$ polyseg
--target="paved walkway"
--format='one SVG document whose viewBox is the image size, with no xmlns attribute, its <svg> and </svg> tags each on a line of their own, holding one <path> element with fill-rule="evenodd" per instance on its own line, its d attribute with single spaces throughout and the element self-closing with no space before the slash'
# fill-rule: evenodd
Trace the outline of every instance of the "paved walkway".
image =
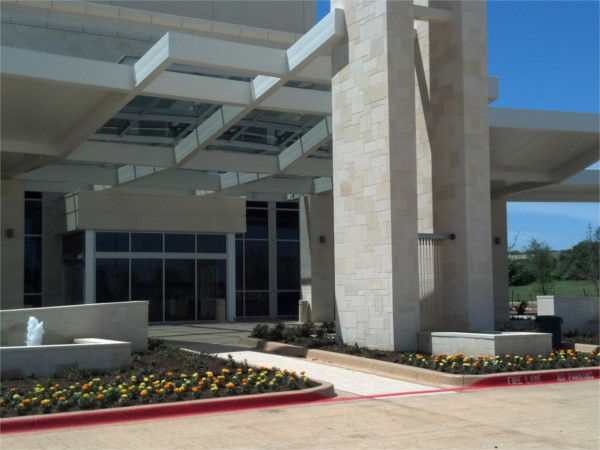
<svg viewBox="0 0 600 450">
<path fill-rule="evenodd" d="M 596 449 L 600 448 L 598 425 L 600 421 L 600 393 L 598 381 L 578 382 L 463 391 L 449 395 L 442 393 L 356 398 L 341 397 L 304 405 L 270 408 L 210 415 L 192 416 L 118 424 L 0 436 L 0 448 L 7 449 L 236 449 L 335 449 L 340 448 L 425 449 Z M 149 336 L 215 349 L 224 354 L 232 352 L 258 359 L 262 354 L 236 345 L 236 340 L 253 328 L 253 324 L 228 324 L 207 326 L 196 324 L 176 327 L 164 326 L 151 327 Z M 360 391 L 363 384 L 374 383 L 387 394 L 412 387 L 392 384 L 393 380 L 382 377 L 363 379 L 348 375 L 347 392 Z M 285 368 L 293 369 L 292 364 L 300 363 L 304 370 L 319 370 L 305 366 L 308 362 L 294 358 L 285 358 Z"/>
<path fill-rule="evenodd" d="M 239 338 L 248 337 L 256 323 L 228 323 L 224 324 L 200 325 L 196 324 L 177 326 L 156 326 L 150 327 L 149 336 L 179 343 L 189 349 L 214 353 L 226 359 L 230 354 L 237 361 L 246 361 L 251 365 L 257 366 L 276 367 L 289 370 L 304 371 L 311 378 L 333 383 L 338 396 L 362 396 L 379 395 L 393 393 L 416 392 L 437 389 L 430 386 L 398 380 L 319 363 L 308 361 L 304 359 L 277 355 L 243 347 Z"/>
</svg>

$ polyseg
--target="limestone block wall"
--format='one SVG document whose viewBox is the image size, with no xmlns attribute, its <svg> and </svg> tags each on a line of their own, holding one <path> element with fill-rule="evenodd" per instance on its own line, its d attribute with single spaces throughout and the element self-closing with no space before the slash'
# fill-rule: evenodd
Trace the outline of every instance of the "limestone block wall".
<svg viewBox="0 0 600 450">
<path fill-rule="evenodd" d="M 380 348 L 415 348 L 419 321 L 417 242 L 417 197 L 415 131 L 414 24 L 412 3 L 392 1 L 366 2 L 332 1 L 332 7 L 344 9 L 347 28 L 347 41 L 334 50 L 332 90 L 333 144 L 333 173 L 336 297 L 339 332 L 344 342 Z"/>
<path fill-rule="evenodd" d="M 490 174 L 487 67 L 486 2 L 457 2 L 429 2 L 432 6 L 450 10 L 452 23 L 429 23 L 430 78 L 430 110 L 428 132 L 432 158 L 433 220 L 434 230 L 439 233 L 454 233 L 456 238 L 444 253 L 444 306 L 441 313 L 444 329 L 467 331 L 490 331 L 494 329 L 493 304 L 492 245 L 490 215 Z"/>
<path fill-rule="evenodd" d="M 147 349 L 148 331 L 148 301 L 132 301 L 128 302 L 105 303 L 26 309 L 6 310 L 0 311 L 0 342 L 3 347 L 12 346 L 23 346 L 26 338 L 28 320 L 31 315 L 43 323 L 45 331 L 42 341 L 42 345 L 65 344 L 71 344 L 76 338 L 97 338 L 131 342 L 131 351 L 142 351 Z"/>
</svg>

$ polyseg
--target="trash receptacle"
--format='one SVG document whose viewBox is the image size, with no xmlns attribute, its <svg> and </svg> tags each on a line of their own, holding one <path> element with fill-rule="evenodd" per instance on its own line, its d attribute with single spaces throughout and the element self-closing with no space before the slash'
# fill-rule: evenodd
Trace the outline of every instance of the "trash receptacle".
<svg viewBox="0 0 600 450">
<path fill-rule="evenodd" d="M 558 316 L 552 316 L 549 315 L 545 316 L 537 316 L 535 323 L 537 332 L 552 333 L 552 347 L 555 349 L 560 349 L 562 345 L 562 335 L 561 326 L 563 321 L 562 317 Z"/>
<path fill-rule="evenodd" d="M 308 323 L 310 320 L 310 304 L 308 300 L 300 300 L 299 303 L 299 322 L 302 323 Z"/>
<path fill-rule="evenodd" d="M 226 303 L 225 299 L 216 299 L 216 322 L 221 323 L 226 322 Z"/>
</svg>

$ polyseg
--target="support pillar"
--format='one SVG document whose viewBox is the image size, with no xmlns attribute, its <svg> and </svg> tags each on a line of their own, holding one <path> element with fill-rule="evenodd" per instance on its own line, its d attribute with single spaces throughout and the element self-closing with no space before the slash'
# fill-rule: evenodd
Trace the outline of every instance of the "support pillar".
<svg viewBox="0 0 600 450">
<path fill-rule="evenodd" d="M 441 330 L 480 332 L 490 332 L 494 328 L 491 219 L 490 196 L 490 168 L 487 67 L 486 5 L 484 1 L 431 1 L 430 6 L 451 11 L 452 23 L 429 23 L 429 38 L 430 68 L 429 133 L 432 161 L 433 197 L 433 219 L 435 232 L 454 233 L 457 238 L 444 249 L 444 302 L 441 313 Z"/>
<path fill-rule="evenodd" d="M 24 249 L 25 211 L 25 194 L 23 182 L 8 180 L 1 180 L 1 215 L 1 234 L 0 238 L 1 246 L 1 274 L 0 309 L 18 309 L 24 307 L 24 268 L 25 262 L 24 257 L 25 253 Z"/>
<path fill-rule="evenodd" d="M 301 277 L 302 299 L 309 302 L 310 312 L 310 320 L 314 322 L 335 321 L 334 294 L 334 270 L 333 207 L 331 194 L 320 194 L 322 195 L 307 196 L 300 200 L 300 233 Z"/>
<path fill-rule="evenodd" d="M 338 332 L 344 342 L 382 349 L 416 349 L 419 326 L 418 263 L 417 254 L 417 195 L 415 125 L 414 30 L 412 2 L 389 0 L 363 2 L 332 0 L 332 8 L 344 9 L 347 28 L 347 40 L 334 50 L 332 87 L 334 227 L 335 239 L 335 277 Z"/>
<path fill-rule="evenodd" d="M 509 276 L 508 258 L 507 211 L 506 200 L 494 199 L 491 201 L 493 250 L 492 249 L 493 261 L 494 310 L 494 318 L 496 330 L 500 328 L 510 320 L 509 307 Z"/>
</svg>

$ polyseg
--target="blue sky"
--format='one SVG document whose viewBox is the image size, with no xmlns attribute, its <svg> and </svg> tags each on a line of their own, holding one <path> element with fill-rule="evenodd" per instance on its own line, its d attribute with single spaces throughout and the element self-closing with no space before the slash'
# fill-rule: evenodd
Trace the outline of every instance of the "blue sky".
<svg viewBox="0 0 600 450">
<path fill-rule="evenodd" d="M 488 74 L 499 77 L 500 97 L 491 106 L 530 109 L 599 113 L 600 96 L 599 41 L 599 2 L 594 0 L 580 1 L 487 1 L 488 31 Z M 555 250 L 567 249 L 585 239 L 589 225 L 599 227 L 600 205 L 596 203 L 508 203 L 508 239 L 509 245 L 516 241 L 514 249 L 523 249 L 532 238 L 548 243 Z M 317 1 L 317 17 L 321 17 L 329 11 L 329 1 Z M 593 167 L 599 167 L 597 162 Z"/>
</svg>

